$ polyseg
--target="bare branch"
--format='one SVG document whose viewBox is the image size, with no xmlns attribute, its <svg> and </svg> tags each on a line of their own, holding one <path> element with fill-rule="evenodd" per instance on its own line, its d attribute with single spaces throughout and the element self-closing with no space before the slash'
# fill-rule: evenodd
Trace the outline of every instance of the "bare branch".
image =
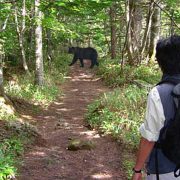
<svg viewBox="0 0 180 180">
<path fill-rule="evenodd" d="M 0 28 L 0 32 L 3 32 L 6 28 L 9 17 L 9 14 L 8 14 L 3 24 L 1 30 Z"/>
</svg>

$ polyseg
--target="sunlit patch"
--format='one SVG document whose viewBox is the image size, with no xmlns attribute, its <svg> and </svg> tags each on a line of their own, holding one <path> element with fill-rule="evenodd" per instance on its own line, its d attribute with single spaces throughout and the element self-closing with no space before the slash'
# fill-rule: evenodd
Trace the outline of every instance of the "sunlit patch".
<svg viewBox="0 0 180 180">
<path fill-rule="evenodd" d="M 66 108 L 62 108 L 58 110 L 64 111 L 68 111 L 70 110 Z"/>
<path fill-rule="evenodd" d="M 63 105 L 65 103 L 59 102 L 54 102 L 54 104 L 59 105 Z"/>
<path fill-rule="evenodd" d="M 63 78 L 67 79 L 71 79 L 71 77 L 70 76 L 66 76 Z"/>
<path fill-rule="evenodd" d="M 47 155 L 43 152 L 36 151 L 38 152 L 32 152 L 31 155 L 35 156 L 39 156 L 43 157 Z"/>
<path fill-rule="evenodd" d="M 98 81 L 102 79 L 103 78 L 97 78 L 95 79 L 91 80 L 93 81 Z"/>
<path fill-rule="evenodd" d="M 32 119 L 32 116 L 26 115 L 21 115 L 22 117 L 30 120 Z"/>
<path fill-rule="evenodd" d="M 74 92 L 77 92 L 79 90 L 77 89 L 74 89 L 70 91 Z"/>
<path fill-rule="evenodd" d="M 107 179 L 111 179 L 112 177 L 112 175 L 104 173 L 99 173 L 97 174 L 91 175 L 92 178 L 99 179 L 104 179 L 102 180 Z"/>
</svg>

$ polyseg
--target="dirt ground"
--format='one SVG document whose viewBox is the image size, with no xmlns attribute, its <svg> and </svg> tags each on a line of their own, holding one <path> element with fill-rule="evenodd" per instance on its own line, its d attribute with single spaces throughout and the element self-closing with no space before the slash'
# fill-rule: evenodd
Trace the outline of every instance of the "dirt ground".
<svg viewBox="0 0 180 180">
<path fill-rule="evenodd" d="M 89 64 L 86 64 L 84 68 L 80 68 L 78 64 L 72 67 L 66 81 L 60 89 L 63 89 L 64 95 L 56 99 L 45 111 L 41 111 L 38 115 L 31 117 L 36 124 L 39 131 L 46 143 L 43 146 L 42 143 L 38 143 L 29 149 L 25 154 L 23 158 L 24 163 L 20 169 L 18 180 L 91 180 L 95 179 L 106 180 L 125 180 L 127 179 L 122 169 L 122 147 L 117 144 L 111 137 L 100 136 L 96 131 L 88 129 L 85 125 L 84 116 L 87 109 L 87 105 L 89 104 L 102 93 L 108 91 L 107 87 L 103 85 L 103 82 L 94 75 L 94 71 L 88 68 Z M 91 140 L 96 146 L 90 150 L 83 150 L 71 151 L 67 149 L 70 139 Z"/>
</svg>

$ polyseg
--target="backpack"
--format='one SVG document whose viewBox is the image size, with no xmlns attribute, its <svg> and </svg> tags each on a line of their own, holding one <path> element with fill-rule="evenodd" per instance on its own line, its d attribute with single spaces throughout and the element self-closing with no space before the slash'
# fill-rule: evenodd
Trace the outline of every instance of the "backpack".
<svg viewBox="0 0 180 180">
<path fill-rule="evenodd" d="M 175 106 L 175 114 L 174 118 L 170 121 L 169 122 L 166 127 L 163 127 L 162 132 L 160 138 L 160 142 L 158 142 L 158 147 L 161 148 L 162 151 L 165 156 L 176 165 L 176 167 L 174 171 L 174 175 L 175 177 L 179 177 L 180 175 L 180 83 L 178 84 L 173 83 L 175 82 L 170 82 L 168 81 L 167 83 L 173 84 L 174 86 L 174 87 L 171 94 L 173 97 L 174 102 Z M 165 83 L 164 81 L 159 83 L 160 84 Z"/>
</svg>

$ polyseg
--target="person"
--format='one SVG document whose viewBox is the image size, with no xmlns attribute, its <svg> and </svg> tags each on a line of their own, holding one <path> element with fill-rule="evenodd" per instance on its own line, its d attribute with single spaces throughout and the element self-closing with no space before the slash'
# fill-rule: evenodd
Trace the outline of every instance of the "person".
<svg viewBox="0 0 180 180">
<path fill-rule="evenodd" d="M 142 170 L 145 166 L 147 173 L 146 180 L 155 180 L 159 178 L 161 180 L 180 180 L 180 177 L 175 178 L 174 172 L 176 165 L 166 158 L 166 156 L 162 153 L 161 149 L 156 146 L 157 142 L 159 142 L 161 137 L 162 129 L 174 116 L 175 112 L 175 108 L 173 100 L 171 93 L 174 86 L 172 83 L 160 83 L 151 89 L 148 95 L 147 102 L 147 106 L 145 115 L 145 119 L 140 128 L 141 139 L 140 142 L 135 165 L 133 169 L 133 173 L 132 180 L 142 180 Z M 169 80 L 175 82 L 176 84 L 180 83 L 180 36 L 174 35 L 168 38 L 159 40 L 156 47 L 156 58 L 159 66 L 162 72 L 162 77 L 161 81 L 168 82 Z"/>
</svg>

